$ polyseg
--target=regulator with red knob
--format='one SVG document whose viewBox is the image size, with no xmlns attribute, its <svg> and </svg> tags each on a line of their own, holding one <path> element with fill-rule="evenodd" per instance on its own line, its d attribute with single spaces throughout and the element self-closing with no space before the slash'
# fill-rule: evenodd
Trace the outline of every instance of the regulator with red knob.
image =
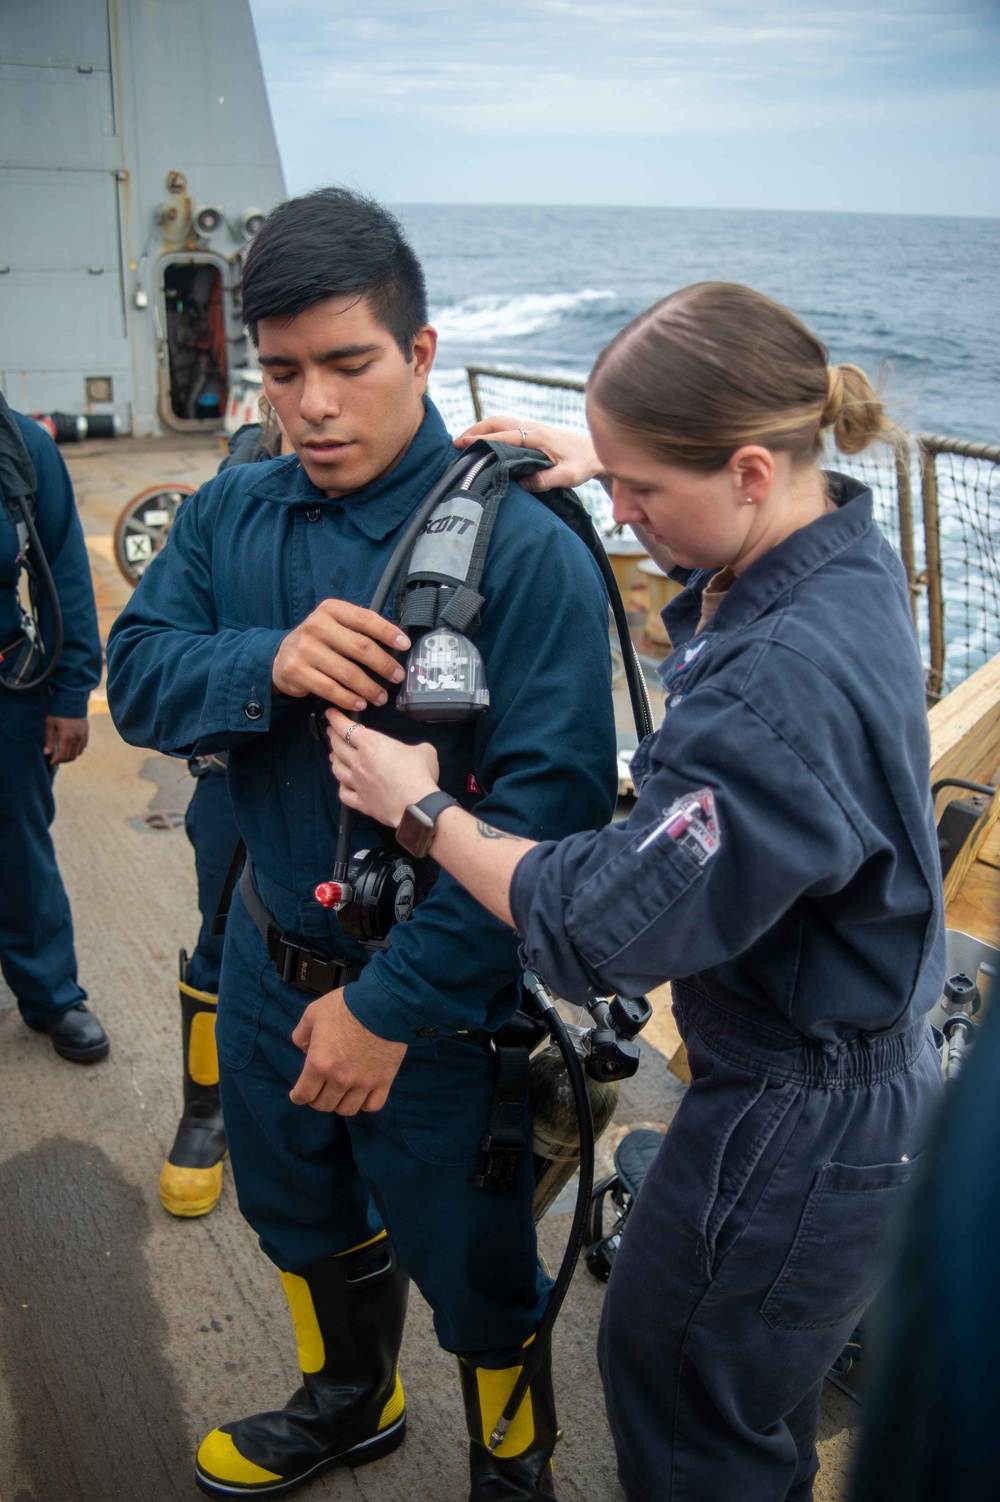
<svg viewBox="0 0 1000 1502">
<path fill-rule="evenodd" d="M 336 912 L 340 928 L 365 944 L 377 947 L 384 943 L 394 925 L 411 917 L 415 900 L 416 876 L 414 867 L 408 858 L 383 848 L 357 851 L 350 860 L 346 881 L 331 880 L 318 883 L 313 895 L 321 905 Z"/>
</svg>

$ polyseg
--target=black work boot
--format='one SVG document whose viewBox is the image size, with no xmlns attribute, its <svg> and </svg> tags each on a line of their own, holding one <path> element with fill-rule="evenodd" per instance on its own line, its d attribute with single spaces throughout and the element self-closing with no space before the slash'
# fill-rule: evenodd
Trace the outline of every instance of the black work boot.
<svg viewBox="0 0 1000 1502">
<path fill-rule="evenodd" d="M 110 1051 L 110 1042 L 101 1024 L 83 1002 L 56 1014 L 51 1019 L 43 1022 L 30 1022 L 26 1024 L 35 1031 L 49 1033 L 56 1055 L 75 1063 L 93 1063 L 104 1059 Z"/>
<path fill-rule="evenodd" d="M 478 1367 L 460 1356 L 459 1367 L 470 1439 L 470 1502 L 548 1502 L 556 1497 L 551 1456 L 560 1434 L 557 1428 L 549 1352 L 545 1357 L 499 1447 L 492 1455 L 488 1448 L 489 1438 L 520 1373 L 520 1366 L 501 1369 Z"/>
<path fill-rule="evenodd" d="M 271 1496 L 289 1491 L 336 1465 L 359 1466 L 391 1452 L 405 1436 L 404 1396 L 397 1369 L 407 1301 L 408 1280 L 400 1268 L 384 1231 L 370 1242 L 281 1277 L 294 1321 L 303 1383 L 282 1410 L 259 1414 L 220 1426 L 209 1434 L 197 1452 L 196 1479 L 202 1490 L 214 1496 L 252 1495 Z"/>
<path fill-rule="evenodd" d="M 184 1107 L 172 1147 L 159 1176 L 159 1194 L 165 1210 L 178 1217 L 196 1217 L 208 1213 L 216 1204 L 221 1194 L 224 1159 L 228 1153 L 219 1092 L 219 1070 L 214 1031 L 218 996 L 195 988 L 187 982 L 188 956 L 182 948 L 179 958 L 179 987 L 182 1022 Z"/>
</svg>

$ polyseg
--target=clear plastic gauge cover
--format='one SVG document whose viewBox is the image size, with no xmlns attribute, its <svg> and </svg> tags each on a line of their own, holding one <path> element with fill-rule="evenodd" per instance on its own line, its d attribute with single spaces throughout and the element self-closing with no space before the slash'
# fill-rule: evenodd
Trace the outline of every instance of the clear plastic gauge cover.
<svg viewBox="0 0 1000 1502">
<path fill-rule="evenodd" d="M 473 718 L 489 705 L 489 695 L 482 658 L 470 639 L 455 631 L 437 629 L 427 633 L 411 648 L 406 665 L 406 676 L 396 701 L 396 709 L 419 721 L 460 721 Z"/>
</svg>

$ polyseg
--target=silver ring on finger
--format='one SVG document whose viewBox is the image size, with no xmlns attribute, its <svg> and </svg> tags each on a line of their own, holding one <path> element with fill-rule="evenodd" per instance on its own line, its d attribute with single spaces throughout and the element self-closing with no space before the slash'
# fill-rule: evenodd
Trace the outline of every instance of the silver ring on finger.
<svg viewBox="0 0 1000 1502">
<path fill-rule="evenodd" d="M 522 427 L 517 430 L 520 432 L 522 443 L 521 441 L 521 446 L 525 448 L 527 447 L 527 441 L 526 432 Z"/>
<path fill-rule="evenodd" d="M 360 728 L 359 724 L 356 722 L 351 724 L 345 734 L 345 744 L 349 747 L 351 744 L 351 739 L 354 732 Z"/>
</svg>

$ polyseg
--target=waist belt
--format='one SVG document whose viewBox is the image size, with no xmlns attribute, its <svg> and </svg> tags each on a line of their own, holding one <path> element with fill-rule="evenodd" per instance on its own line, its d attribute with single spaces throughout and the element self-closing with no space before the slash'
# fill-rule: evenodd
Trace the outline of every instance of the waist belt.
<svg viewBox="0 0 1000 1502">
<path fill-rule="evenodd" d="M 261 901 L 256 891 L 247 864 L 244 868 L 239 884 L 240 895 L 247 912 L 263 939 L 280 980 L 302 991 L 323 994 L 339 988 L 356 979 L 361 973 L 362 965 L 332 959 L 327 955 L 285 935 Z"/>
</svg>

